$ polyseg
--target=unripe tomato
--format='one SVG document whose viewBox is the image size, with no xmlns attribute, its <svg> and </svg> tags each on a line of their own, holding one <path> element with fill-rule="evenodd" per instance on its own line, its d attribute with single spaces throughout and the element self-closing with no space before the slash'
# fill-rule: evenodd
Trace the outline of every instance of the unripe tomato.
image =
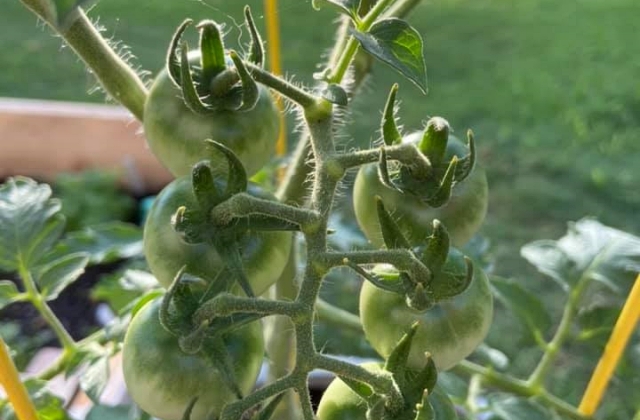
<svg viewBox="0 0 640 420">
<path fill-rule="evenodd" d="M 207 146 L 204 140 L 209 139 L 220 142 L 232 150 L 239 158 L 244 165 L 249 177 L 259 171 L 273 156 L 280 128 L 279 112 L 269 91 L 265 86 L 259 85 L 259 99 L 254 108 L 243 112 L 221 109 L 208 115 L 201 115 L 193 112 L 184 103 L 180 89 L 173 84 L 165 68 L 159 73 L 150 89 L 144 108 L 143 128 L 149 147 L 164 166 L 176 177 L 190 174 L 192 166 L 203 159 L 210 159 L 215 170 L 222 174 L 226 169 L 226 162 Z M 200 55 L 192 53 L 188 58 L 194 68 L 200 65 Z"/>
<path fill-rule="evenodd" d="M 359 308 L 365 336 L 372 346 L 382 357 L 387 358 L 397 343 L 414 322 L 420 323 L 412 343 L 408 367 L 419 369 L 424 363 L 424 353 L 429 351 L 438 370 L 447 370 L 468 356 L 485 338 L 492 322 L 493 312 L 493 299 L 486 276 L 482 270 L 476 267 L 471 283 L 464 292 L 450 299 L 441 301 L 427 311 L 419 312 L 408 307 L 403 296 L 382 290 L 367 281 L 363 284 L 360 295 Z"/>
<path fill-rule="evenodd" d="M 226 265 L 224 261 L 211 245 L 206 243 L 194 244 L 187 244 L 171 226 L 171 218 L 180 206 L 195 208 L 197 203 L 192 187 L 191 178 L 187 176 L 175 180 L 165 187 L 157 197 L 148 214 L 143 234 L 144 253 L 151 271 L 161 284 L 168 288 L 179 270 L 186 265 L 186 272 L 212 282 Z M 249 231 L 243 236 L 238 245 L 240 249 L 245 271 L 254 292 L 259 295 L 275 282 L 283 270 L 288 260 L 292 237 L 291 233 L 282 231 L 256 232 Z M 274 197 L 254 184 L 249 184 L 248 193 L 266 199 L 275 199 Z"/>
<path fill-rule="evenodd" d="M 335 378 L 325 391 L 320 401 L 317 412 L 317 420 L 366 420 L 367 405 L 365 401 L 359 396 L 347 385 L 340 378 Z M 436 386 L 429 399 L 438 420 L 453 420 L 458 418 L 453 405 L 447 394 Z M 366 363 L 361 365 L 371 371 L 378 371 L 382 369 L 380 363 Z M 410 417 L 415 418 L 415 414 Z"/>
<path fill-rule="evenodd" d="M 416 246 L 422 244 L 427 236 L 431 233 L 433 220 L 438 219 L 445 225 L 450 236 L 452 245 L 459 247 L 467 243 L 480 227 L 486 214 L 488 202 L 488 189 L 485 171 L 476 164 L 472 172 L 465 180 L 454 186 L 452 196 L 447 204 L 438 208 L 431 207 L 416 197 L 386 187 L 379 181 L 377 164 L 362 165 L 357 175 L 353 191 L 354 210 L 361 229 L 374 246 L 381 247 L 383 242 L 377 215 L 375 197 L 380 196 L 387 210 L 394 216 L 399 227 L 411 244 Z M 449 136 L 446 158 L 447 162 L 455 155 L 462 159 L 468 152 L 466 146 L 453 136 Z M 422 138 L 422 132 L 417 132 L 404 137 L 403 142 L 417 143 Z"/>
<path fill-rule="evenodd" d="M 217 417 L 224 405 L 236 399 L 235 395 L 224 381 L 219 370 L 212 361 L 212 356 L 207 354 L 210 343 L 205 342 L 202 350 L 195 354 L 186 354 L 180 348 L 177 337 L 165 330 L 159 320 L 159 310 L 161 298 L 144 306 L 134 317 L 125 336 L 123 351 L 123 366 L 125 383 L 130 396 L 143 410 L 162 420 L 181 420 L 186 409 L 192 398 L 197 396 L 198 400 L 191 414 L 190 420 L 203 420 Z M 222 340 L 232 360 L 233 372 L 238 386 L 245 395 L 253 388 L 263 360 L 264 348 L 261 325 L 259 322 L 253 322 L 221 336 L 218 340 Z"/>
</svg>

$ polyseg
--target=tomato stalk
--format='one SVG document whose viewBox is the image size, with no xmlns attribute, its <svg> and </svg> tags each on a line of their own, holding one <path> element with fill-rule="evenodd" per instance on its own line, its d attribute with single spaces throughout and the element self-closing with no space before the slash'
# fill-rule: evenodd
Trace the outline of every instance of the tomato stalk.
<svg viewBox="0 0 640 420">
<path fill-rule="evenodd" d="M 90 21 L 82 10 L 78 10 L 77 17 L 68 28 L 61 28 L 56 25 L 49 11 L 50 5 L 46 5 L 42 0 L 21 0 L 23 4 L 50 25 L 66 42 L 86 64 L 95 75 L 108 94 L 128 109 L 138 120 L 142 121 L 144 105 L 147 94 L 147 90 L 143 82 L 130 65 L 117 54 Z"/>
</svg>

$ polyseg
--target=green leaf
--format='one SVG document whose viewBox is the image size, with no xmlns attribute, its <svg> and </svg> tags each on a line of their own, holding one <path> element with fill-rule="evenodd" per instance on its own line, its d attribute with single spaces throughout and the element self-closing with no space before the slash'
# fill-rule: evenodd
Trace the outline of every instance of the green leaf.
<svg viewBox="0 0 640 420">
<path fill-rule="evenodd" d="M 80 386 L 82 389 L 93 402 L 97 404 L 99 403 L 99 398 L 108 382 L 110 373 L 108 356 L 101 356 L 100 358 L 94 359 L 86 370 L 80 377 Z"/>
<path fill-rule="evenodd" d="M 339 11 L 340 13 L 345 14 L 353 19 L 356 19 L 358 15 L 357 12 L 360 4 L 360 0 L 312 0 L 312 5 L 314 9 L 319 10 L 323 6 L 328 6 L 333 8 Z"/>
<path fill-rule="evenodd" d="M 0 271 L 15 272 L 22 265 L 27 268 L 33 266 L 59 239 L 64 229 L 64 218 L 60 212 L 61 206 L 59 201 L 51 198 L 51 188 L 45 184 L 38 184 L 29 178 L 17 177 L 8 179 L 4 184 L 0 185 Z"/>
<path fill-rule="evenodd" d="M 343 106 L 347 106 L 349 100 L 347 92 L 345 91 L 343 87 L 337 84 L 328 84 L 322 88 L 319 92 L 320 96 L 332 103 L 338 105 Z"/>
<path fill-rule="evenodd" d="M 64 408 L 63 401 L 55 395 L 51 394 L 47 387 L 47 382 L 34 379 L 27 379 L 24 383 L 27 389 L 29 395 L 38 413 L 38 419 L 55 420 L 70 420 Z M 19 420 L 14 412 L 10 403 L 0 399 L 0 419 L 5 420 Z"/>
<path fill-rule="evenodd" d="M 89 412 L 85 418 L 85 420 L 130 420 L 130 415 L 131 407 L 127 405 L 108 406 L 102 405 L 94 405 Z"/>
<path fill-rule="evenodd" d="M 533 336 L 537 334 L 541 336 L 549 329 L 552 324 L 551 318 L 543 303 L 534 295 L 525 289 L 519 284 L 513 280 L 495 277 L 491 277 L 491 286 L 494 294 L 511 312 L 515 314 Z"/>
<path fill-rule="evenodd" d="M 42 268 L 38 276 L 37 281 L 41 289 L 41 293 L 45 296 L 46 300 L 55 300 L 61 292 L 69 285 L 79 278 L 84 272 L 86 267 L 89 262 L 89 255 L 86 253 L 74 253 L 63 257 Z"/>
<path fill-rule="evenodd" d="M 545 408 L 541 405 L 533 401 L 513 396 L 507 396 L 501 395 L 499 396 L 492 396 L 491 401 L 491 405 L 492 411 L 504 420 L 519 420 L 523 419 L 532 420 L 548 420 L 553 418 L 552 414 Z"/>
<path fill-rule="evenodd" d="M 419 33 L 405 21 L 397 18 L 387 18 L 373 24 L 367 33 L 354 31 L 353 35 L 360 43 L 363 49 L 383 62 L 389 65 L 417 86 L 423 93 L 427 93 L 427 83 L 426 66 L 423 53 L 423 42 Z"/>
<path fill-rule="evenodd" d="M 21 295 L 15 284 L 11 281 L 7 280 L 2 280 L 0 283 L 0 310 L 6 306 L 14 302 L 18 301 Z"/>
<path fill-rule="evenodd" d="M 136 225 L 120 222 L 110 222 L 69 234 L 57 244 L 53 252 L 46 256 L 46 260 L 49 262 L 71 253 L 80 252 L 87 252 L 90 256 L 90 264 L 102 264 L 114 262 L 118 260 L 143 256 L 142 229 Z"/>
<path fill-rule="evenodd" d="M 101 277 L 97 285 L 92 288 L 91 293 L 91 299 L 97 301 L 106 302 L 115 313 L 119 313 L 133 301 L 148 291 L 153 289 L 159 287 L 157 280 L 153 275 L 145 271 L 133 269 L 128 269 Z"/>
<path fill-rule="evenodd" d="M 567 290 L 569 280 L 572 275 L 573 263 L 559 246 L 556 241 L 550 240 L 539 240 L 527 244 L 521 248 L 520 255 L 539 270 L 542 273 L 550 277 L 558 283 L 563 289 Z"/>
<path fill-rule="evenodd" d="M 596 345 L 599 349 L 604 348 L 608 340 L 621 311 L 621 307 L 617 306 L 592 306 L 581 310 L 577 318 L 580 329 L 577 339 L 583 341 Z"/>
</svg>

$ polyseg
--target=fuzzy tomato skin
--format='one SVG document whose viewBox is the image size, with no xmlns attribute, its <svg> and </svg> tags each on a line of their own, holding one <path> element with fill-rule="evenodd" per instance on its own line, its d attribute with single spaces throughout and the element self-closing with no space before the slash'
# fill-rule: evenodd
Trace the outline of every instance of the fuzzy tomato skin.
<svg viewBox="0 0 640 420">
<path fill-rule="evenodd" d="M 381 247 L 383 243 L 376 208 L 375 196 L 380 196 L 386 208 L 394 217 L 402 232 L 413 246 L 420 245 L 431 233 L 433 220 L 438 218 L 446 227 L 453 245 L 459 247 L 467 243 L 480 227 L 486 215 L 488 204 L 488 187 L 485 171 L 476 164 L 470 176 L 453 188 L 452 196 L 448 203 L 438 208 L 431 207 L 416 197 L 409 194 L 404 194 L 383 185 L 379 180 L 377 164 L 362 165 L 357 175 L 353 191 L 353 200 L 356 217 L 359 225 L 366 236 L 375 247 Z M 445 159 L 449 160 L 455 155 L 462 159 L 468 152 L 465 145 L 459 140 L 450 135 Z M 420 140 L 422 132 L 407 135 L 402 141 L 416 143 Z"/>
<path fill-rule="evenodd" d="M 419 326 L 412 343 L 408 364 L 412 368 L 419 368 L 424 362 L 424 353 L 429 351 L 438 370 L 443 371 L 450 368 L 468 356 L 485 338 L 491 325 L 493 316 L 493 300 L 487 277 L 481 269 L 475 268 L 472 282 L 464 292 L 450 299 L 438 302 L 430 309 L 424 312 L 419 312 L 408 307 L 403 296 L 382 290 L 367 281 L 363 283 L 360 295 L 359 309 L 366 338 L 382 357 L 387 358 L 396 344 L 416 320 Z"/>
<path fill-rule="evenodd" d="M 367 405 L 365 401 L 359 396 L 347 385 L 340 378 L 335 378 L 325 391 L 320 401 L 317 412 L 317 420 L 366 420 Z M 429 398 L 435 413 L 438 420 L 453 420 L 458 418 L 453 405 L 447 394 L 437 386 Z M 382 366 L 378 363 L 364 363 L 362 366 L 372 371 L 378 371 L 382 370 Z"/>
<path fill-rule="evenodd" d="M 205 243 L 197 244 L 187 244 L 171 226 L 171 218 L 180 206 L 193 207 L 198 205 L 192 190 L 191 178 L 187 176 L 175 180 L 165 187 L 156 198 L 148 214 L 144 229 L 143 239 L 144 253 L 151 271 L 162 286 L 169 288 L 178 270 L 186 265 L 186 272 L 212 282 L 226 264 L 213 247 Z M 248 232 L 240 242 L 242 259 L 247 276 L 254 292 L 258 295 L 262 293 L 277 280 L 287 263 L 291 247 L 292 236 L 290 232 L 278 231 L 269 232 Z M 248 192 L 257 197 L 268 199 L 276 199 L 254 184 L 250 184 Z"/>
<path fill-rule="evenodd" d="M 187 406 L 194 396 L 199 397 L 190 417 L 191 420 L 203 420 L 217 416 L 224 405 L 236 399 L 235 395 L 223 381 L 218 370 L 205 354 L 206 344 L 202 351 L 194 355 L 184 353 L 179 347 L 178 338 L 164 329 L 159 320 L 160 298 L 145 305 L 134 317 L 125 336 L 123 351 L 123 363 L 124 377 L 129 395 L 143 410 L 162 420 L 181 420 Z M 263 360 L 264 346 L 261 325 L 258 321 L 238 328 L 220 338 L 224 342 L 233 362 L 235 378 L 241 391 L 246 395 L 253 388 Z"/>
<path fill-rule="evenodd" d="M 220 142 L 232 150 L 244 165 L 249 176 L 255 174 L 270 160 L 274 153 L 280 127 L 279 111 L 267 87 L 259 85 L 260 92 L 258 102 L 252 110 L 241 112 L 223 109 L 208 115 L 199 115 L 190 110 L 184 103 L 180 89 L 173 84 L 165 68 L 159 73 L 150 89 L 144 108 L 143 128 L 149 147 L 164 166 L 176 177 L 190 174 L 192 166 L 203 159 L 211 159 L 214 170 L 224 174 L 226 170 L 226 163 L 223 158 L 206 146 L 205 139 L 210 139 Z M 193 67 L 199 66 L 200 54 L 189 54 L 189 60 Z"/>
</svg>

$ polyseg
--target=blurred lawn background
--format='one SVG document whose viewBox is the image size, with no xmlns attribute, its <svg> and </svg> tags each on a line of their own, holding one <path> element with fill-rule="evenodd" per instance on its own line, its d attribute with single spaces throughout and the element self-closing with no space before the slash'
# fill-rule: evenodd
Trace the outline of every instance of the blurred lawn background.
<svg viewBox="0 0 640 420">
<path fill-rule="evenodd" d="M 520 277 L 533 274 L 517 253 L 521 245 L 535 239 L 561 237 L 568 221 L 591 215 L 612 226 L 640 235 L 640 73 L 640 55 L 636 51 L 640 2 L 633 0 L 584 0 L 565 2 L 546 0 L 424 0 L 410 18 L 411 23 L 424 35 L 430 94 L 423 96 L 408 82 L 401 80 L 399 117 L 407 130 L 419 129 L 430 115 L 445 116 L 461 137 L 469 127 L 474 130 L 480 151 L 480 161 L 488 170 L 491 194 L 489 214 L 482 232 L 491 241 L 497 274 Z M 0 27 L 0 96 L 103 102 L 102 93 L 88 93 L 96 85 L 77 58 L 16 0 L 11 0 L 0 7 L 3 23 Z M 264 27 L 263 1 L 177 0 L 101 0 L 89 14 L 106 28 L 104 33 L 134 54 L 133 63 L 154 74 L 163 64 L 164 54 L 172 32 L 185 17 L 214 19 L 226 25 L 230 45 L 238 40 L 243 4 L 250 3 L 260 26 Z M 317 64 L 332 43 L 334 14 L 329 10 L 313 11 L 310 0 L 280 0 L 283 66 L 298 81 L 310 83 Z M 363 94 L 355 100 L 349 132 L 356 143 L 367 144 L 376 138 L 379 117 L 388 90 L 397 75 L 377 64 Z"/>
</svg>

